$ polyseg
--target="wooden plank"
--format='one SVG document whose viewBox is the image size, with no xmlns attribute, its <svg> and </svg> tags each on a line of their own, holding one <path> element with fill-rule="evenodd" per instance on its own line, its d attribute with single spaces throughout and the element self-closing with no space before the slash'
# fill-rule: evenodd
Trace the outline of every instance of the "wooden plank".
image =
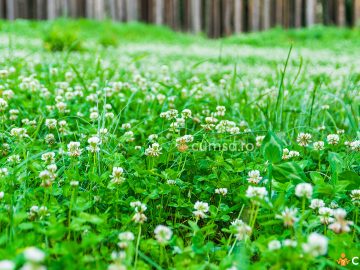
<svg viewBox="0 0 360 270">
<path fill-rule="evenodd" d="M 346 15 L 345 4 L 345 0 L 337 0 L 336 5 L 337 3 L 337 25 L 342 27 L 346 25 Z"/>
<path fill-rule="evenodd" d="M 243 19 L 242 13 L 243 9 L 243 5 L 242 0 L 234 0 L 234 30 L 235 34 L 242 32 L 243 28 L 242 17 Z"/>
<path fill-rule="evenodd" d="M 275 8 L 275 25 L 277 26 L 281 26 L 283 22 L 283 0 L 276 0 L 275 5 L 276 3 Z"/>
<path fill-rule="evenodd" d="M 105 13 L 104 0 L 95 0 L 94 3 L 94 13 L 95 13 L 94 15 L 95 19 L 99 20 L 103 20 L 105 17 Z"/>
<path fill-rule="evenodd" d="M 109 0 L 109 6 L 111 19 L 114 21 L 117 20 L 116 7 L 116 1 L 114 0 Z"/>
<path fill-rule="evenodd" d="M 263 0 L 262 3 L 261 7 L 262 13 L 261 11 L 262 23 L 262 29 L 265 30 L 269 29 L 270 27 L 270 10 L 271 12 L 270 5 L 270 0 Z"/>
<path fill-rule="evenodd" d="M 86 10 L 85 12 L 85 16 L 88 18 L 92 18 L 94 17 L 93 8 L 93 0 L 86 0 L 85 5 Z"/>
<path fill-rule="evenodd" d="M 353 7 L 354 13 L 353 17 L 354 15 L 354 19 L 353 21 L 355 26 L 359 26 L 360 24 L 360 0 L 354 0 Z"/>
<path fill-rule="evenodd" d="M 296 28 L 300 28 L 302 25 L 302 0 L 295 0 L 294 13 L 294 23 Z"/>
<path fill-rule="evenodd" d="M 289 28 L 291 25 L 292 16 L 290 15 L 291 13 L 291 1 L 285 1 L 287 0 L 283 1 L 283 22 L 282 24 L 284 28 Z"/>
<path fill-rule="evenodd" d="M 118 20 L 122 22 L 125 21 L 125 16 L 126 18 L 125 13 L 126 8 L 125 5 L 125 0 L 116 0 L 116 16 Z"/>
<path fill-rule="evenodd" d="M 26 4 L 30 4 L 23 0 L 16 0 L 18 1 L 14 1 L 15 7 L 15 16 L 16 18 L 20 18 L 27 19 L 29 15 L 30 7 Z"/>
<path fill-rule="evenodd" d="M 75 0 L 70 1 L 72 0 L 70 0 L 68 3 L 68 9 L 69 7 L 68 14 L 69 16 L 73 18 L 76 18 L 77 16 L 77 2 L 79 1 Z"/>
<path fill-rule="evenodd" d="M 36 0 L 36 17 L 39 21 L 40 20 L 45 18 L 44 10 L 43 8 L 45 4 L 44 0 Z"/>
<path fill-rule="evenodd" d="M 173 18 L 173 27 L 175 30 L 179 30 L 180 28 L 180 5 L 179 0 L 172 0 L 172 11 L 174 15 Z"/>
<path fill-rule="evenodd" d="M 201 32 L 201 0 L 192 0 L 191 3 L 191 28 L 193 33 L 197 33 Z"/>
<path fill-rule="evenodd" d="M 126 0 L 126 21 L 136 21 L 138 18 L 138 5 L 137 0 Z"/>
<path fill-rule="evenodd" d="M 306 0 L 306 26 L 309 27 L 315 24 L 315 19 L 316 1 L 314 0 Z"/>
<path fill-rule="evenodd" d="M 260 29 L 260 0 L 249 0 L 249 8 L 248 12 L 249 16 L 249 25 L 250 31 L 259 31 Z"/>
<path fill-rule="evenodd" d="M 5 4 L 4 0 L 0 0 L 0 18 L 5 18 L 5 11 L 4 6 L 5 8 Z"/>
<path fill-rule="evenodd" d="M 155 0 L 155 24 L 159 25 L 163 24 L 164 20 L 164 0 Z"/>
<path fill-rule="evenodd" d="M 221 33 L 221 23 L 220 18 L 221 20 L 220 7 L 220 0 L 212 0 L 212 9 L 213 15 L 212 19 L 213 31 L 213 37 L 218 38 L 216 37 L 220 37 Z"/>
<path fill-rule="evenodd" d="M 183 23 L 184 21 L 183 30 L 187 31 L 191 31 L 191 0 L 183 0 L 184 6 L 183 5 L 184 13 L 184 18 Z"/>
<path fill-rule="evenodd" d="M 8 20 L 14 20 L 15 18 L 15 4 L 13 0 L 6 0 L 6 15 L 8 16 L 6 16 Z"/>
<path fill-rule="evenodd" d="M 68 17 L 69 13 L 69 9 L 68 0 L 62 0 L 61 7 L 62 13 L 61 11 L 62 15 L 62 16 L 67 17 Z"/>
<path fill-rule="evenodd" d="M 231 22 L 233 1 L 231 0 L 223 0 L 223 21 L 222 26 L 223 24 L 223 29 L 222 31 L 224 35 L 228 36 L 232 34 L 232 26 Z"/>
</svg>

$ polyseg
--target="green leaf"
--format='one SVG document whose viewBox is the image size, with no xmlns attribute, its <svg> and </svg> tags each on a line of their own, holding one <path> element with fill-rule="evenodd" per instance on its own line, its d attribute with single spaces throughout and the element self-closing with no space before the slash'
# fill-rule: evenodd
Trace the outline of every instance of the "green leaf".
<svg viewBox="0 0 360 270">
<path fill-rule="evenodd" d="M 320 184 L 324 183 L 324 179 L 319 172 L 311 172 L 310 175 L 310 177 L 314 184 Z"/>
<path fill-rule="evenodd" d="M 79 219 L 83 220 L 84 222 L 88 222 L 94 224 L 99 224 L 103 222 L 103 219 L 102 219 L 96 215 L 89 214 L 84 212 L 83 212 L 79 214 Z"/>
<path fill-rule="evenodd" d="M 334 152 L 329 152 L 328 157 L 328 161 L 332 170 L 333 173 L 340 173 L 342 169 L 343 160 L 339 154 Z"/>
<path fill-rule="evenodd" d="M 282 163 L 284 164 L 275 165 L 273 166 L 273 170 L 272 172 L 274 179 L 280 182 L 285 182 L 290 181 L 295 184 L 300 183 L 306 181 L 306 177 L 305 174 L 297 163 L 293 162 Z"/>
<path fill-rule="evenodd" d="M 344 171 L 338 175 L 338 180 L 344 180 L 349 182 L 349 184 L 348 188 L 350 189 L 354 189 L 358 187 L 359 187 L 360 183 L 360 176 L 356 173 L 352 171 Z"/>
<path fill-rule="evenodd" d="M 282 160 L 282 156 L 283 148 L 281 140 L 276 136 L 276 134 L 271 131 L 269 131 L 265 137 L 262 144 L 261 149 L 264 159 L 272 163 L 276 163 Z"/>
</svg>

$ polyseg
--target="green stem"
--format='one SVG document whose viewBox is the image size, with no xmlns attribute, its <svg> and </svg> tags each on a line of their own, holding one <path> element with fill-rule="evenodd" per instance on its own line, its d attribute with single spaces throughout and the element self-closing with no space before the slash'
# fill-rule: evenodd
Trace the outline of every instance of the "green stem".
<svg viewBox="0 0 360 270">
<path fill-rule="evenodd" d="M 73 189 L 72 192 L 70 202 L 69 208 L 68 219 L 68 226 L 69 232 L 68 230 L 68 235 L 67 239 L 69 240 L 71 235 L 70 225 L 71 221 L 71 216 L 73 201 L 75 189 Z"/>
<path fill-rule="evenodd" d="M 269 189 L 269 198 L 271 201 L 272 193 L 272 163 L 269 163 L 268 166 L 268 173 Z"/>
<path fill-rule="evenodd" d="M 230 256 L 237 242 L 237 239 L 235 238 L 233 243 L 229 251 L 227 256 Z"/>
<path fill-rule="evenodd" d="M 135 260 L 134 265 L 134 269 L 138 269 L 136 268 L 137 266 L 138 257 L 139 249 L 141 234 L 141 223 L 139 226 L 139 230 L 137 238 L 136 247 Z"/>
<path fill-rule="evenodd" d="M 353 242 L 356 241 L 357 241 L 356 234 L 356 230 L 355 226 L 357 225 L 358 221 L 358 208 L 356 208 L 355 213 L 355 219 L 353 229 Z"/>
</svg>

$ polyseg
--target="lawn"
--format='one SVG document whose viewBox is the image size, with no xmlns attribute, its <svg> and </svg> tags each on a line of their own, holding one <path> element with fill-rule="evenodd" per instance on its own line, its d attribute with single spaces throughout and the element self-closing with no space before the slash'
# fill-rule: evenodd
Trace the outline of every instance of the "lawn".
<svg viewBox="0 0 360 270">
<path fill-rule="evenodd" d="M 338 262 L 348 263 L 348 268 L 352 269 L 360 256 L 360 224 L 359 217 L 360 195 L 360 30 L 319 27 L 286 31 L 279 29 L 213 40 L 184 33 L 176 33 L 166 28 L 135 23 L 127 25 L 83 20 L 76 21 L 32 22 L 19 20 L 13 23 L 0 21 L 0 269 L 202 269 L 343 269 Z"/>
</svg>

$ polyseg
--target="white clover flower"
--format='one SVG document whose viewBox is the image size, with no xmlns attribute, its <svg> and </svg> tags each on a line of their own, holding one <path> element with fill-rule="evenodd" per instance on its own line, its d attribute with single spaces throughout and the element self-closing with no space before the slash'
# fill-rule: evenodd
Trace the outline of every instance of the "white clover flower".
<svg viewBox="0 0 360 270">
<path fill-rule="evenodd" d="M 247 180 L 248 182 L 253 184 L 257 184 L 261 181 L 263 177 L 260 176 L 260 172 L 257 170 L 253 170 L 249 172 L 248 171 L 248 176 Z"/>
<path fill-rule="evenodd" d="M 50 129 L 56 129 L 57 125 L 57 120 L 55 119 L 46 119 L 45 122 L 46 127 Z"/>
<path fill-rule="evenodd" d="M 309 207 L 312 209 L 318 209 L 325 206 L 325 204 L 323 200 L 319 199 L 312 199 Z"/>
<path fill-rule="evenodd" d="M 193 213 L 196 218 L 201 218 L 199 219 L 205 218 L 207 217 L 205 213 L 207 213 L 209 211 L 209 207 L 208 203 L 197 201 L 194 206 L 195 211 L 193 211 Z"/>
<path fill-rule="evenodd" d="M 0 98 L 0 111 L 2 112 L 6 110 L 8 106 L 8 102 L 2 98 Z"/>
<path fill-rule="evenodd" d="M 284 224 L 284 226 L 289 227 L 293 226 L 296 221 L 298 221 L 298 218 L 296 217 L 297 211 L 298 210 L 294 208 L 290 208 L 286 207 L 281 213 L 282 214 L 278 215 L 274 216 L 278 219 L 279 219 L 283 220 Z"/>
<path fill-rule="evenodd" d="M 327 137 L 327 142 L 332 145 L 335 145 L 339 143 L 340 138 L 338 134 L 329 134 Z"/>
<path fill-rule="evenodd" d="M 250 198 L 251 199 L 258 199 L 263 200 L 268 194 L 268 193 L 265 187 L 257 187 L 249 186 L 246 191 L 246 197 Z"/>
<path fill-rule="evenodd" d="M 15 269 L 15 263 L 9 260 L 3 260 L 1 261 L 0 262 L 0 270 L 11 270 Z"/>
<path fill-rule="evenodd" d="M 55 164 L 51 164 L 46 167 L 48 171 L 50 171 L 53 175 L 54 179 L 55 177 L 54 173 L 57 171 L 57 165 Z"/>
<path fill-rule="evenodd" d="M 339 208 L 339 206 L 337 202 L 333 201 L 330 203 L 330 208 L 333 209 Z"/>
<path fill-rule="evenodd" d="M 47 144 L 51 144 L 50 145 L 55 143 L 56 141 L 55 136 L 52 134 L 47 134 L 45 137 L 45 141 Z"/>
<path fill-rule="evenodd" d="M 149 134 L 148 140 L 152 143 L 157 141 L 158 139 L 158 135 L 156 134 L 151 134 L 150 136 Z"/>
<path fill-rule="evenodd" d="M 133 201 L 135 202 L 131 202 L 130 205 L 133 209 L 134 208 L 140 206 L 141 206 L 142 203 L 139 201 Z"/>
<path fill-rule="evenodd" d="M 85 148 L 92 153 L 96 153 L 100 151 L 99 145 L 101 145 L 101 139 L 97 136 L 93 136 L 88 139 L 89 146 Z"/>
<path fill-rule="evenodd" d="M 118 184 L 124 183 L 125 179 L 123 176 L 124 171 L 122 167 L 113 167 L 112 173 L 113 174 L 109 177 L 112 178 L 111 183 Z"/>
<path fill-rule="evenodd" d="M 26 260 L 33 263 L 41 263 L 45 258 L 45 253 L 41 250 L 35 247 L 29 247 L 25 249 L 23 253 Z"/>
<path fill-rule="evenodd" d="M 328 224 L 334 221 L 333 214 L 333 209 L 326 207 L 322 207 L 320 208 L 319 209 L 320 222 L 323 224 L 329 225 Z"/>
<path fill-rule="evenodd" d="M 225 106 L 217 106 L 216 109 L 217 112 L 216 113 L 217 116 L 224 116 L 226 111 L 226 110 Z"/>
<path fill-rule="evenodd" d="M 297 241 L 290 239 L 285 239 L 283 242 L 283 246 L 288 247 L 296 247 L 297 245 Z"/>
<path fill-rule="evenodd" d="M 360 140 L 356 140 L 354 141 L 349 143 L 348 145 L 352 151 L 355 151 L 360 152 Z"/>
<path fill-rule="evenodd" d="M 65 102 L 59 101 L 61 102 L 57 102 L 55 106 L 56 106 L 56 107 L 59 111 L 60 112 L 65 112 L 67 107 L 67 104 Z"/>
<path fill-rule="evenodd" d="M 169 185 L 176 185 L 176 181 L 171 179 L 169 179 L 169 181 L 168 179 L 166 183 Z"/>
<path fill-rule="evenodd" d="M 194 210 L 196 211 L 193 211 L 193 215 L 197 218 L 202 219 L 206 218 L 208 216 L 203 212 L 198 210 Z"/>
<path fill-rule="evenodd" d="M 317 129 L 317 130 L 322 131 L 324 131 L 326 129 L 325 125 L 320 125 L 322 126 L 318 126 Z"/>
<path fill-rule="evenodd" d="M 340 208 L 333 210 L 333 216 L 334 214 L 335 221 L 328 226 L 330 230 L 334 231 L 336 233 L 341 233 L 345 232 L 346 233 L 350 231 L 350 226 L 354 224 L 353 223 L 352 221 L 347 221 L 345 218 L 347 214 L 345 210 L 341 208 Z"/>
<path fill-rule="evenodd" d="M 256 145 L 257 147 L 261 147 L 263 141 L 265 137 L 266 136 L 256 136 L 255 141 L 256 141 Z"/>
<path fill-rule="evenodd" d="M 350 196 L 353 203 L 356 203 L 354 202 L 359 203 L 360 201 L 360 189 L 355 189 L 357 190 L 352 190 Z"/>
<path fill-rule="evenodd" d="M 297 151 L 292 151 L 294 150 L 290 151 L 289 149 L 285 148 L 283 150 L 282 159 L 286 160 L 294 157 L 299 157 L 300 155 L 301 154 Z"/>
<path fill-rule="evenodd" d="M 133 241 L 135 238 L 133 233 L 129 231 L 125 231 L 127 232 L 123 232 L 118 235 L 119 240 L 122 241 Z"/>
<path fill-rule="evenodd" d="M 324 142 L 322 141 L 316 141 L 318 142 L 314 142 L 313 145 L 314 149 L 317 151 L 325 150 L 324 149 Z"/>
<path fill-rule="evenodd" d="M 136 223 L 140 223 L 140 224 L 144 223 L 147 219 L 147 217 L 145 216 L 146 215 L 140 212 L 136 212 L 133 217 L 132 220 Z"/>
<path fill-rule="evenodd" d="M 299 157 L 300 155 L 301 154 L 297 151 L 293 151 L 293 150 L 289 152 L 289 157 L 291 158 L 295 157 Z"/>
<path fill-rule="evenodd" d="M 125 129 L 131 129 L 131 123 L 124 123 L 123 125 L 122 123 L 122 128 Z"/>
<path fill-rule="evenodd" d="M 178 110 L 174 109 L 172 109 L 166 112 L 166 119 L 169 120 L 178 118 Z"/>
<path fill-rule="evenodd" d="M 153 143 L 152 145 L 148 147 L 145 151 L 145 155 L 148 156 L 152 157 L 156 157 L 160 156 L 162 152 L 161 151 L 162 149 L 158 143 Z"/>
<path fill-rule="evenodd" d="M 70 186 L 75 187 L 77 187 L 79 185 L 79 181 L 78 181 L 72 180 L 74 181 L 70 181 Z"/>
<path fill-rule="evenodd" d="M 20 163 L 21 160 L 19 155 L 12 155 L 8 157 L 7 160 L 8 162 L 12 164 L 16 164 Z"/>
<path fill-rule="evenodd" d="M 329 105 L 325 104 L 326 105 L 322 105 L 320 108 L 323 110 L 327 110 L 331 107 Z"/>
<path fill-rule="evenodd" d="M 235 234 L 236 239 L 240 241 L 245 239 L 246 238 L 251 235 L 252 231 L 251 227 L 242 220 L 238 219 L 237 219 L 232 222 L 231 223 L 231 227 L 234 231 L 234 236 Z"/>
<path fill-rule="evenodd" d="M 296 196 L 301 198 L 302 197 L 311 198 L 313 192 L 313 188 L 311 184 L 305 183 L 299 183 L 295 188 L 295 194 Z"/>
<path fill-rule="evenodd" d="M 94 121 L 98 119 L 99 117 L 99 113 L 95 111 L 93 112 L 91 112 L 90 115 L 90 120 Z"/>
<path fill-rule="evenodd" d="M 55 162 L 55 153 L 53 152 L 49 152 L 42 154 L 41 159 L 47 164 L 51 164 Z"/>
<path fill-rule="evenodd" d="M 79 157 L 81 155 L 82 151 L 80 148 L 80 144 L 79 142 L 75 142 L 74 141 L 70 142 L 67 146 L 68 150 L 68 155 L 71 157 Z"/>
<path fill-rule="evenodd" d="M 139 201 L 134 201 L 136 202 L 131 202 L 130 205 L 133 209 L 134 207 L 135 212 L 142 213 L 146 211 L 147 210 L 147 206 Z"/>
<path fill-rule="evenodd" d="M 156 240 L 161 244 L 166 244 L 171 238 L 173 233 L 171 229 L 168 227 L 163 225 L 159 225 L 155 228 L 154 232 Z"/>
<path fill-rule="evenodd" d="M 194 209 L 200 211 L 204 212 L 205 213 L 209 211 L 209 207 L 208 203 L 203 202 L 199 201 L 197 201 L 194 206 Z"/>
<path fill-rule="evenodd" d="M 268 249 L 271 251 L 277 250 L 281 248 L 281 242 L 277 240 L 273 240 L 269 242 L 268 245 Z"/>
<path fill-rule="evenodd" d="M 304 252 L 309 254 L 315 257 L 319 256 L 324 255 L 327 253 L 328 245 L 328 239 L 324 236 L 320 234 L 316 233 L 312 233 L 308 236 L 307 243 L 302 244 L 302 248 Z"/>
<path fill-rule="evenodd" d="M 186 118 L 191 118 L 192 117 L 192 113 L 191 110 L 187 109 L 184 109 L 181 114 L 183 118 L 188 119 Z"/>
<path fill-rule="evenodd" d="M 312 136 L 312 135 L 308 133 L 299 133 L 297 137 L 297 141 L 299 145 L 304 147 L 309 145 L 308 144 L 311 142 Z"/>
<path fill-rule="evenodd" d="M 0 168 L 0 178 L 1 178 L 5 177 L 9 175 L 9 173 L 8 169 L 4 167 L 5 168 Z"/>
<path fill-rule="evenodd" d="M 219 188 L 215 189 L 215 194 L 219 194 L 223 196 L 226 196 L 228 192 L 227 188 Z"/>
<path fill-rule="evenodd" d="M 2 190 L 0 193 L 0 200 L 2 200 L 4 198 L 5 194 Z"/>
<path fill-rule="evenodd" d="M 13 136 L 22 139 L 20 138 L 29 137 L 27 133 L 27 130 L 23 128 L 12 128 L 10 132 L 11 136 Z"/>
</svg>

